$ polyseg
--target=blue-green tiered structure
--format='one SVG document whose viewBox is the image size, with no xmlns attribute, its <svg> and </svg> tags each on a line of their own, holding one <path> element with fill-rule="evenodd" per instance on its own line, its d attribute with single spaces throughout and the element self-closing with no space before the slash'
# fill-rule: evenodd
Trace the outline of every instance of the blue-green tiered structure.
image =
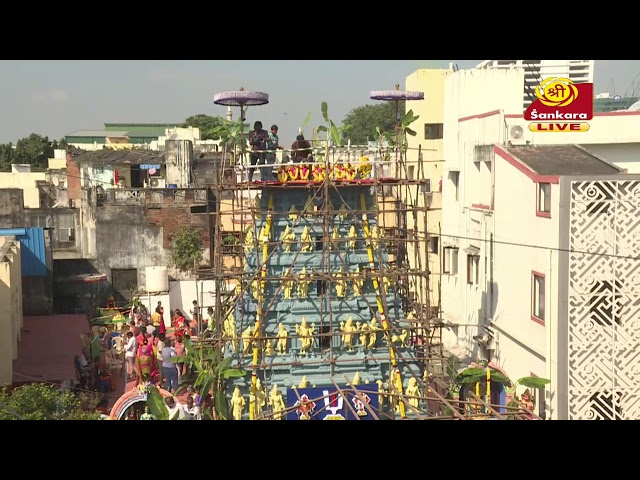
<svg viewBox="0 0 640 480">
<path fill-rule="evenodd" d="M 361 195 L 365 197 L 369 229 L 376 225 L 376 199 L 371 186 L 342 186 L 329 190 L 329 202 L 324 204 L 322 188 L 303 189 L 263 188 L 253 231 L 256 239 L 266 222 L 270 194 L 274 199 L 268 259 L 263 259 L 261 246 L 245 253 L 244 286 L 249 285 L 236 304 L 234 315 L 238 337 L 247 327 L 255 324 L 258 305 L 252 291 L 252 280 L 259 277 L 263 264 L 266 270 L 261 336 L 272 337 L 275 350 L 279 323 L 283 323 L 288 332 L 287 353 L 268 356 L 261 350 L 257 374 L 268 393 L 276 383 L 285 397 L 288 388 L 299 385 L 304 375 L 311 386 L 332 386 L 331 378 L 342 386 L 358 372 L 362 383 L 388 382 L 390 369 L 390 352 L 383 332 L 378 332 L 375 347 L 370 349 L 362 345 L 357 334 L 353 335 L 353 351 L 343 347 L 339 324 L 351 317 L 353 322 L 369 323 L 375 317 L 381 325 L 372 278 L 366 279 L 359 295 L 354 294 L 351 281 L 344 298 L 338 298 L 334 281 L 318 279 L 309 283 L 308 298 L 299 298 L 296 285 L 291 299 L 285 299 L 279 278 L 291 273 L 298 275 L 304 266 L 308 275 L 317 272 L 318 276 L 339 275 L 340 271 L 371 271 L 361 213 L 355 214 L 349 210 L 361 211 Z M 386 315 L 392 335 L 398 335 L 409 326 L 393 286 L 389 286 L 383 300 L 386 304 Z M 414 361 L 406 361 L 415 357 L 410 347 L 397 344 L 395 348 L 405 389 L 411 376 L 421 376 L 421 366 Z M 315 334 L 325 333 L 326 339 L 315 338 L 310 354 L 300 353 L 301 343 L 296 337 L 296 326 L 304 319 L 315 326 Z M 248 373 L 245 377 L 234 381 L 247 400 L 251 389 L 252 349 L 239 362 Z M 385 244 L 381 242 L 374 254 L 374 267 L 377 272 L 381 262 L 383 275 L 389 272 L 389 259 Z M 296 234 L 296 240 L 288 253 L 279 241 L 287 226 Z M 326 227 L 330 238 L 333 227 L 337 227 L 342 240 L 337 251 L 333 249 L 324 234 Z M 306 226 L 313 240 L 313 251 L 301 251 L 300 237 Z M 355 250 L 348 247 L 348 233 L 353 224 L 356 228 L 358 240 Z M 339 214 L 330 213 L 325 226 L 325 205 L 332 211 L 341 210 Z M 289 218 L 292 204 L 297 212 L 297 219 Z M 228 347 L 225 355 L 232 354 Z"/>
</svg>

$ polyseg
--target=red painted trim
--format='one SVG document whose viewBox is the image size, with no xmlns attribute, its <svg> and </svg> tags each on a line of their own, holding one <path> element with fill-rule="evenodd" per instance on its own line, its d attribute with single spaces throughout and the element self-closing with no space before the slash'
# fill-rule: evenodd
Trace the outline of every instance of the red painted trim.
<svg viewBox="0 0 640 480">
<path fill-rule="evenodd" d="M 501 110 L 496 110 L 488 112 L 464 117 L 458 119 L 459 122 L 462 122 L 467 121 L 473 119 L 479 119 L 488 117 L 496 115 L 501 113 Z"/>
<path fill-rule="evenodd" d="M 546 183 L 559 184 L 559 176 L 543 176 L 538 174 L 526 166 L 498 145 L 494 145 L 494 154 L 497 154 L 505 160 L 511 165 L 536 183 Z"/>
<path fill-rule="evenodd" d="M 506 114 L 505 113 L 504 118 L 522 118 L 525 116 L 522 114 Z"/>
<path fill-rule="evenodd" d="M 471 204 L 472 208 L 474 208 L 486 210 L 492 210 L 492 207 L 488 205 L 480 204 Z"/>
<path fill-rule="evenodd" d="M 535 212 L 537 217 L 547 218 L 551 218 L 551 213 L 549 212 L 540 211 L 538 208 L 539 206 L 539 201 L 540 183 L 548 183 L 546 182 L 539 182 L 535 184 L 536 193 L 535 198 L 536 201 L 535 206 Z M 550 187 L 549 201 L 549 205 L 551 205 L 550 198 L 551 200 L 551 189 Z"/>
<path fill-rule="evenodd" d="M 545 325 L 545 321 L 539 318 L 534 315 L 534 288 L 535 276 L 540 277 L 545 280 L 544 285 L 543 296 L 545 300 L 546 305 L 546 278 L 545 274 L 532 270 L 531 273 L 531 320 L 543 326 Z M 545 310 L 546 313 L 546 307 Z"/>
</svg>

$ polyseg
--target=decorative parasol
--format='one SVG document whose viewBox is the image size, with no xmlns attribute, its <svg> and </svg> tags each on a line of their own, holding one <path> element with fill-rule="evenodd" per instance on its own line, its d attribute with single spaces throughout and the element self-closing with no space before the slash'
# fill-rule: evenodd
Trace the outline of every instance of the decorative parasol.
<svg viewBox="0 0 640 480">
<path fill-rule="evenodd" d="M 370 91 L 370 98 L 375 100 L 394 101 L 396 109 L 396 127 L 395 131 L 396 139 L 396 146 L 398 142 L 398 135 L 401 124 L 401 118 L 399 108 L 399 102 L 403 100 L 424 100 L 424 92 L 412 91 L 404 91 L 400 90 L 400 85 L 396 84 L 396 90 L 390 90 Z M 396 147 L 396 170 L 398 166 L 398 150 Z"/>
<path fill-rule="evenodd" d="M 230 91 L 219 93 L 214 96 L 214 104 L 229 106 L 239 106 L 241 109 L 241 121 L 245 121 L 245 114 L 247 106 L 255 106 L 267 104 L 269 101 L 269 96 L 267 93 L 259 92 L 253 92 L 245 91 L 242 86 L 238 91 Z"/>
<path fill-rule="evenodd" d="M 248 106 L 257 106 L 267 104 L 269 101 L 269 95 L 266 93 L 245 91 L 243 87 L 240 87 L 240 89 L 236 91 L 232 91 L 222 92 L 214 95 L 214 104 L 229 106 L 240 106 L 240 145 L 242 146 L 241 153 L 243 162 L 244 164 L 244 158 L 245 148 L 243 132 L 245 117 L 245 113 Z"/>
</svg>

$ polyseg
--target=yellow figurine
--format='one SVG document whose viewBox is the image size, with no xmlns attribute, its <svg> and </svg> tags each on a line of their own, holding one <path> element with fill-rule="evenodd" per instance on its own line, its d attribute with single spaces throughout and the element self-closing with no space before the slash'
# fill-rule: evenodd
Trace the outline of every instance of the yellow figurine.
<svg viewBox="0 0 640 480">
<path fill-rule="evenodd" d="M 244 250 L 246 254 L 251 253 L 249 252 L 253 251 L 254 245 L 254 239 L 253 230 L 252 226 L 249 226 L 246 231 L 245 233 L 244 242 Z"/>
<path fill-rule="evenodd" d="M 362 289 L 364 286 L 364 278 L 361 278 L 361 271 L 358 265 L 352 275 L 353 275 L 352 285 L 354 296 L 358 296 L 362 295 Z"/>
<path fill-rule="evenodd" d="M 380 234 L 377 225 L 375 225 L 371 228 L 370 233 L 370 238 L 373 249 L 376 250 L 379 248 L 380 242 L 379 243 L 380 238 Z"/>
<path fill-rule="evenodd" d="M 282 355 L 286 354 L 287 348 L 287 344 L 288 332 L 285 327 L 283 323 L 279 323 L 279 328 L 277 334 L 278 341 L 277 342 L 277 353 Z"/>
<path fill-rule="evenodd" d="M 310 281 L 306 272 L 306 267 L 303 267 L 298 277 L 298 298 L 308 298 L 308 292 Z"/>
<path fill-rule="evenodd" d="M 386 397 L 384 394 L 385 393 L 383 381 L 379 379 L 376 382 L 378 386 L 378 399 L 379 407 L 382 408 Z"/>
<path fill-rule="evenodd" d="M 243 294 L 243 290 L 244 290 L 243 286 L 241 282 L 237 282 L 235 288 L 235 293 L 237 297 L 241 297 Z"/>
<path fill-rule="evenodd" d="M 294 204 L 292 204 L 289 210 L 289 219 L 293 222 L 294 222 L 298 219 L 299 215 Z"/>
<path fill-rule="evenodd" d="M 269 397 L 269 403 L 272 408 L 273 412 L 273 420 L 280 420 L 284 417 L 282 413 L 286 407 L 282 394 L 279 389 L 277 384 L 274 384 Z"/>
<path fill-rule="evenodd" d="M 351 382 L 353 386 L 357 386 L 359 385 L 361 380 L 360 381 L 360 376 L 359 372 L 356 372 Z"/>
<path fill-rule="evenodd" d="M 413 377 L 409 379 L 405 394 L 408 396 L 420 396 L 420 391 L 417 382 L 416 378 Z M 409 398 L 409 402 L 414 408 L 418 409 L 419 399 L 417 398 Z"/>
<path fill-rule="evenodd" d="M 283 244 L 284 248 L 284 252 L 291 253 L 291 246 L 295 243 L 296 239 L 296 235 L 295 234 L 289 225 L 287 225 L 280 238 Z"/>
<path fill-rule="evenodd" d="M 309 386 L 309 382 L 305 374 L 303 376 L 298 386 L 298 388 L 308 388 Z"/>
<path fill-rule="evenodd" d="M 348 210 L 345 204 L 343 202 L 338 209 L 338 214 L 341 221 L 347 220 L 346 219 L 348 215 Z"/>
<path fill-rule="evenodd" d="M 335 250 L 339 250 L 340 244 L 340 239 L 341 239 L 338 227 L 334 226 L 332 230 L 331 239 L 331 247 Z"/>
<path fill-rule="evenodd" d="M 343 347 L 346 347 L 350 351 L 354 351 L 353 342 L 353 335 L 355 331 L 355 326 L 353 325 L 353 321 L 351 316 L 349 316 L 344 324 L 341 321 L 341 326 L 340 328 L 343 333 L 342 337 L 342 341 Z"/>
<path fill-rule="evenodd" d="M 274 340 L 269 338 L 266 342 L 264 352 L 265 356 L 275 356 L 276 354 L 274 347 Z"/>
<path fill-rule="evenodd" d="M 347 293 L 347 284 L 344 272 L 342 267 L 339 273 L 335 277 L 335 284 L 336 294 L 338 298 L 344 298 Z"/>
<path fill-rule="evenodd" d="M 252 344 L 252 339 L 254 331 L 253 326 L 249 325 L 242 334 L 243 347 L 243 351 L 248 351 L 249 347 L 250 349 Z"/>
<path fill-rule="evenodd" d="M 375 346 L 377 341 L 377 331 L 381 329 L 380 328 L 375 317 L 370 322 L 368 330 L 369 330 L 369 341 L 367 347 L 367 348 L 371 349 L 376 347 Z"/>
<path fill-rule="evenodd" d="M 391 282 L 387 275 L 383 275 L 382 278 L 382 289 L 385 294 L 389 293 Z"/>
<path fill-rule="evenodd" d="M 242 415 L 245 405 L 245 401 L 239 388 L 240 387 L 235 387 L 234 392 L 231 399 L 232 415 L 234 420 L 242 420 Z"/>
<path fill-rule="evenodd" d="M 263 409 L 266 405 L 266 393 L 264 388 L 262 385 L 260 378 L 256 380 L 255 392 L 255 396 L 256 404 L 258 408 L 258 412 L 261 413 L 263 412 Z"/>
<path fill-rule="evenodd" d="M 306 252 L 310 252 L 313 250 L 312 239 L 309 231 L 308 226 L 305 226 L 301 235 L 300 239 L 301 247 L 301 251 Z"/>
<path fill-rule="evenodd" d="M 282 282 L 283 288 L 283 293 L 284 291 L 283 297 L 286 299 L 291 299 L 294 292 L 295 286 L 295 282 L 294 280 L 289 278 L 285 278 Z M 287 275 L 291 275 L 288 272 Z"/>
<path fill-rule="evenodd" d="M 359 340 L 361 345 L 365 348 L 367 347 L 369 334 L 368 336 L 369 324 L 365 322 L 357 329 L 360 331 Z M 358 324 L 360 323 L 359 321 Z"/>
<path fill-rule="evenodd" d="M 260 280 L 260 275 L 258 275 L 252 280 L 251 285 L 251 293 L 254 300 L 259 300 L 260 298 L 260 287 L 262 282 Z"/>
<path fill-rule="evenodd" d="M 354 251 L 357 247 L 357 242 L 356 237 L 357 239 L 357 233 L 355 225 L 351 225 L 348 235 L 349 239 L 349 248 Z"/>
<path fill-rule="evenodd" d="M 307 321 L 304 317 L 299 325 L 295 325 L 296 333 L 300 340 L 301 345 L 300 352 L 301 355 L 309 353 L 312 348 L 313 342 L 313 326 L 308 326 Z"/>
<path fill-rule="evenodd" d="M 262 246 L 269 243 L 270 241 L 269 234 L 268 234 L 266 225 L 261 228 L 258 240 Z"/>
</svg>

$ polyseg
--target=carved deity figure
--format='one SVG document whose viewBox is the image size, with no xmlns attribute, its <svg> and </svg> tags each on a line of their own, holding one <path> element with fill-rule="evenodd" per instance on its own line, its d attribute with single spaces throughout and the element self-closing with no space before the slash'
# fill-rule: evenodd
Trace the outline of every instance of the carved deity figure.
<svg viewBox="0 0 640 480">
<path fill-rule="evenodd" d="M 354 351 L 353 342 L 353 335 L 356 329 L 357 328 L 353 325 L 353 321 L 350 315 L 345 322 L 341 322 L 340 329 L 343 333 L 342 338 L 343 349 L 345 347 L 350 351 Z"/>
<path fill-rule="evenodd" d="M 300 324 L 295 326 L 297 334 L 299 338 L 301 343 L 300 354 L 306 354 L 310 352 L 312 348 L 313 342 L 313 336 L 314 325 L 309 326 L 306 319 L 303 318 Z"/>
<path fill-rule="evenodd" d="M 254 245 L 254 240 L 253 227 L 249 226 L 246 231 L 245 233 L 244 242 L 244 250 L 246 254 L 251 253 L 249 252 L 253 251 Z"/>
<path fill-rule="evenodd" d="M 361 325 L 360 326 L 360 322 L 357 322 L 357 330 L 360 332 L 359 337 L 359 343 L 364 347 L 362 348 L 366 348 L 368 343 L 368 336 L 369 324 L 365 322 Z"/>
<path fill-rule="evenodd" d="M 275 356 L 276 352 L 274 348 L 274 340 L 269 338 L 266 342 L 264 352 L 265 356 Z"/>
<path fill-rule="evenodd" d="M 277 342 L 277 350 L 278 354 L 282 354 L 282 355 L 286 354 L 287 350 L 287 344 L 288 332 L 285 327 L 283 323 L 279 323 L 279 327 L 277 334 L 278 341 Z"/>
<path fill-rule="evenodd" d="M 353 293 L 355 297 L 362 295 L 362 290 L 364 286 L 364 277 L 363 279 L 361 273 L 359 265 L 352 274 L 353 280 L 352 278 L 352 283 Z"/>
<path fill-rule="evenodd" d="M 234 420 L 241 420 L 243 411 L 246 403 L 239 388 L 240 387 L 235 387 L 231 400 L 232 415 Z"/>
<path fill-rule="evenodd" d="M 407 396 L 420 396 L 420 391 L 417 382 L 416 378 L 413 377 L 409 379 L 408 385 L 405 392 Z M 409 404 L 417 409 L 418 408 L 419 398 L 409 398 Z"/>
<path fill-rule="evenodd" d="M 307 375 L 303 375 L 298 386 L 298 388 L 308 388 L 309 386 L 309 382 L 306 376 Z"/>
<path fill-rule="evenodd" d="M 277 384 L 274 384 L 269 397 L 269 404 L 272 408 L 273 412 L 273 420 L 280 420 L 284 417 L 282 413 L 286 407 L 282 394 L 279 389 Z"/>
<path fill-rule="evenodd" d="M 310 252 L 314 249 L 313 248 L 312 238 L 309 231 L 308 226 L 305 226 L 301 235 L 300 240 L 301 247 L 301 251 L 306 252 Z"/>
<path fill-rule="evenodd" d="M 270 236 L 267 230 L 267 226 L 265 224 L 260 230 L 258 240 L 263 247 L 269 243 L 270 241 Z"/>
<path fill-rule="evenodd" d="M 343 202 L 338 209 L 338 214 L 341 221 L 345 221 L 348 215 L 348 210 L 345 204 Z"/>
<path fill-rule="evenodd" d="M 384 385 L 383 381 L 380 379 L 375 382 L 378 386 L 378 396 L 379 408 L 383 408 L 385 400 L 385 395 L 383 395 L 385 392 Z"/>
<path fill-rule="evenodd" d="M 344 272 L 343 267 L 335 277 L 335 284 L 336 294 L 338 298 L 344 298 L 347 293 L 347 283 L 346 276 Z"/>
<path fill-rule="evenodd" d="M 243 332 L 242 335 L 243 347 L 243 351 L 248 351 L 249 347 L 250 349 L 253 342 L 252 338 L 253 336 L 254 330 L 253 326 L 249 325 Z"/>
<path fill-rule="evenodd" d="M 331 247 L 335 250 L 339 250 L 341 237 L 337 226 L 334 226 L 332 230 L 331 239 Z"/>
<path fill-rule="evenodd" d="M 360 376 L 359 372 L 356 372 L 351 382 L 353 386 L 358 386 L 361 382 Z"/>
<path fill-rule="evenodd" d="M 288 253 L 291 252 L 291 248 L 294 244 L 296 240 L 296 236 L 295 234 L 289 225 L 287 225 L 280 238 L 282 242 L 284 247 L 284 251 Z"/>
<path fill-rule="evenodd" d="M 357 242 L 356 237 L 357 239 L 357 233 L 355 225 L 352 225 L 348 233 L 349 241 L 348 243 L 351 250 L 355 250 L 357 247 Z"/>
<path fill-rule="evenodd" d="M 383 275 L 382 278 L 382 290 L 385 294 L 389 293 L 390 285 L 391 287 L 391 282 L 388 276 L 389 275 Z"/>
<path fill-rule="evenodd" d="M 263 387 L 260 379 L 259 378 L 256 380 L 255 391 L 255 398 L 256 412 L 256 416 L 261 416 L 263 410 L 266 405 L 266 393 L 264 387 Z"/>
<path fill-rule="evenodd" d="M 297 212 L 295 204 L 292 204 L 289 210 L 289 219 L 293 222 L 294 222 L 298 219 L 299 215 L 298 210 Z"/>
<path fill-rule="evenodd" d="M 378 250 L 378 249 L 380 245 L 380 233 L 377 225 L 375 225 L 371 228 L 370 233 L 370 238 L 372 246 L 374 250 Z"/>
<path fill-rule="evenodd" d="M 298 277 L 298 298 L 308 298 L 308 292 L 310 281 L 306 272 L 306 267 L 303 267 Z"/>
<path fill-rule="evenodd" d="M 370 321 L 368 331 L 369 329 L 369 341 L 367 347 L 367 348 L 371 349 L 375 347 L 377 340 L 377 333 L 380 329 L 380 327 L 378 323 L 376 318 L 374 318 Z"/>
<path fill-rule="evenodd" d="M 294 280 L 290 278 L 286 278 L 282 280 L 283 293 L 284 291 L 283 296 L 285 299 L 291 299 L 293 294 L 295 290 L 296 285 Z M 285 275 L 290 276 L 290 272 Z"/>
</svg>

